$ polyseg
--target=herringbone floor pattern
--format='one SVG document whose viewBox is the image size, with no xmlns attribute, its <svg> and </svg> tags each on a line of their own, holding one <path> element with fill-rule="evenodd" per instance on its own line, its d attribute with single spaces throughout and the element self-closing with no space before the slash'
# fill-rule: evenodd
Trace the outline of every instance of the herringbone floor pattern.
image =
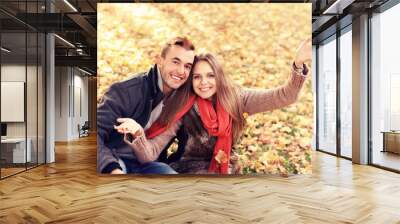
<svg viewBox="0 0 400 224">
<path fill-rule="evenodd" d="M 0 181 L 0 223 L 374 223 L 400 223 L 400 175 L 372 167 L 353 165 L 348 161 L 320 153 L 314 153 L 314 173 L 309 176 L 300 175 L 286 178 L 274 176 L 210 177 L 184 177 L 98 176 L 96 172 L 96 141 L 93 136 L 79 141 L 56 145 L 56 163 L 40 167 Z"/>
</svg>

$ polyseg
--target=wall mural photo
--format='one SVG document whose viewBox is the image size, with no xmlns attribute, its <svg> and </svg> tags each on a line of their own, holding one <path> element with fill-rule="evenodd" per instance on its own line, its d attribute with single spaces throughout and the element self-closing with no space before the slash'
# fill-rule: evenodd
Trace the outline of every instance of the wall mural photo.
<svg viewBox="0 0 400 224">
<path fill-rule="evenodd" d="M 103 3 L 98 5 L 98 74 L 97 143 L 98 147 L 97 169 L 100 174 L 209 174 L 217 175 L 236 174 L 275 174 L 284 176 L 311 173 L 311 147 L 313 128 L 313 99 L 311 83 L 311 4 L 268 4 L 264 3 L 238 4 L 215 3 L 207 4 Z"/>
</svg>

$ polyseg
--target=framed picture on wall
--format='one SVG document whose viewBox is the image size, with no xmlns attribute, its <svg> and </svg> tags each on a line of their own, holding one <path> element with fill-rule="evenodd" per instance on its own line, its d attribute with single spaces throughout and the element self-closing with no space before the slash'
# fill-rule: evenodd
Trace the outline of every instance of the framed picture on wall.
<svg viewBox="0 0 400 224">
<path fill-rule="evenodd" d="M 108 174 L 276 174 L 285 175 L 311 173 L 311 147 L 313 120 L 313 109 L 310 68 L 311 56 L 311 4 L 219 4 L 111 4 L 107 3 L 98 5 L 98 107 L 97 111 L 98 151 L 97 164 L 99 173 Z"/>
</svg>

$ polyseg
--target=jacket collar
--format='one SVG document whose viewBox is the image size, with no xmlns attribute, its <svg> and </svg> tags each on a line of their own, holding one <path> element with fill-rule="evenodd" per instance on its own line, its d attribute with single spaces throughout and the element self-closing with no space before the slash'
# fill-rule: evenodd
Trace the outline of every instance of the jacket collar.
<svg viewBox="0 0 400 224">
<path fill-rule="evenodd" d="M 159 88 L 163 93 L 163 79 L 162 79 L 160 70 L 158 66 L 157 67 L 157 77 L 158 81 L 157 82 Z"/>
<path fill-rule="evenodd" d="M 153 98 L 155 103 L 157 104 L 161 101 L 164 96 L 164 95 L 159 86 L 159 83 L 158 79 L 162 77 L 161 76 L 159 73 L 159 70 L 156 64 L 153 66 L 152 66 L 148 73 L 148 80 L 149 90 L 151 94 L 150 94 L 152 99 Z M 160 83 L 162 84 L 162 80 L 159 81 L 161 81 Z"/>
</svg>

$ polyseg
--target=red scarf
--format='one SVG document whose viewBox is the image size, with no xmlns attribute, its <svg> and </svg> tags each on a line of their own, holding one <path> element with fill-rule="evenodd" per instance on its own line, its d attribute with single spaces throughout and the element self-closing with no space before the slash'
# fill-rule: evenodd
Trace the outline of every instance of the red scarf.
<svg viewBox="0 0 400 224">
<path fill-rule="evenodd" d="M 199 108 L 200 117 L 205 128 L 210 136 L 217 136 L 217 141 L 214 147 L 213 157 L 209 167 L 208 172 L 212 173 L 216 173 L 227 174 L 228 172 L 232 140 L 232 119 L 222 106 L 217 99 L 216 106 L 216 111 L 215 111 L 211 101 L 203 99 L 199 97 L 191 96 L 185 106 L 176 115 L 173 120 L 173 122 L 176 122 L 184 116 L 192 107 L 196 101 Z M 164 132 L 168 128 L 162 125 L 158 122 L 155 122 L 146 132 L 146 136 L 150 139 Z"/>
<path fill-rule="evenodd" d="M 146 135 L 147 138 L 151 139 L 159 135 L 164 132 L 167 128 L 167 126 L 159 124 L 158 120 L 152 124 L 150 128 L 145 131 Z M 177 122 L 180 119 L 191 109 L 196 99 L 196 97 L 192 95 L 184 106 L 181 111 L 178 112 L 175 116 L 172 122 L 173 123 Z"/>
</svg>

